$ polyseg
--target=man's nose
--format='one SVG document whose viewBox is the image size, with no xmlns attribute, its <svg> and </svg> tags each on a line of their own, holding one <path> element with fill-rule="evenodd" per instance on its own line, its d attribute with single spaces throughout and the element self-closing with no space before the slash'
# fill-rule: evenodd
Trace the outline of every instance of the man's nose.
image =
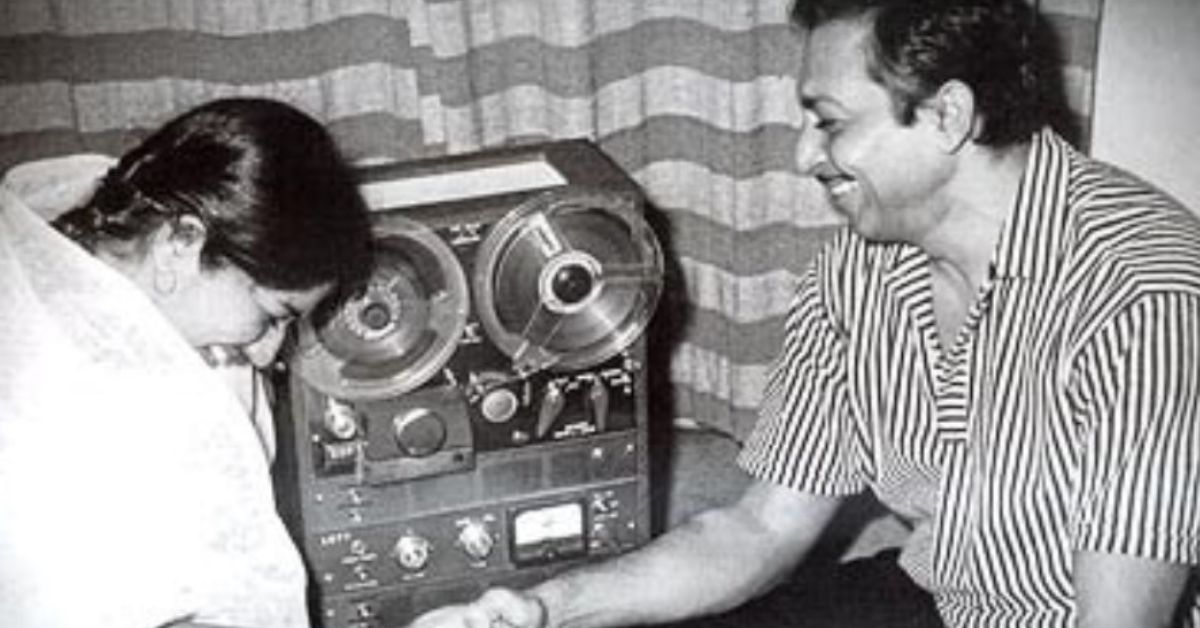
<svg viewBox="0 0 1200 628">
<path fill-rule="evenodd" d="M 818 167 L 827 162 L 826 155 L 826 138 L 822 132 L 810 124 L 806 124 L 800 134 L 796 147 L 796 165 L 801 173 L 809 177 L 814 177 Z"/>
<path fill-rule="evenodd" d="M 826 151 L 824 134 L 810 125 L 805 125 L 800 134 L 797 145 L 796 154 L 797 167 L 802 175 L 813 176 L 820 165 L 826 162 Z"/>
</svg>

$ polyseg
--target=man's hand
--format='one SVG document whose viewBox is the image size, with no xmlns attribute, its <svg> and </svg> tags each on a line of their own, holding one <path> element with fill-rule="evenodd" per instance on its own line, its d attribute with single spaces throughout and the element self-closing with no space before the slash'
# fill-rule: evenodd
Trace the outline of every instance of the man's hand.
<svg viewBox="0 0 1200 628">
<path fill-rule="evenodd" d="M 428 612 L 408 626 L 411 628 L 544 628 L 546 621 L 546 613 L 541 603 L 536 597 L 523 593 L 501 588 L 493 588 L 484 593 L 480 598 L 469 604 L 449 606 Z"/>
</svg>

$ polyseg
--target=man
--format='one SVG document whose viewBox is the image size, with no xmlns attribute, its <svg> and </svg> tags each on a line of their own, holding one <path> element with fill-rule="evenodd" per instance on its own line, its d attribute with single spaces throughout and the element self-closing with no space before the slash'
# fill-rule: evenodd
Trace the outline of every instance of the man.
<svg viewBox="0 0 1200 628">
<path fill-rule="evenodd" d="M 757 479 L 740 500 L 670 531 L 638 552 L 549 581 L 523 593 L 494 589 L 473 604 L 434 611 L 416 625 L 602 626 L 658 623 L 726 611 L 768 590 L 805 557 L 843 498 L 867 489 L 913 525 L 898 564 L 933 600 L 946 626 L 1058 627 L 1161 626 L 1200 618 L 1188 577 L 1200 551 L 1200 221 L 1172 201 L 1124 173 L 1086 158 L 1050 130 L 1038 79 L 1033 16 L 1020 0 L 809 0 L 798 2 L 795 16 L 808 33 L 799 93 L 808 124 L 798 149 L 799 165 L 822 183 L 849 226 L 820 253 L 799 288 L 758 425 L 738 462 Z"/>
</svg>

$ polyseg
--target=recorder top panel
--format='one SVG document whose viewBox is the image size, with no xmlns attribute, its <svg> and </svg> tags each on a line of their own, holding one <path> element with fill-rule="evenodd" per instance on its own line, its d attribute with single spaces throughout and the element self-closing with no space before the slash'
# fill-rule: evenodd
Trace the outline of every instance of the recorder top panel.
<svg viewBox="0 0 1200 628">
<path fill-rule="evenodd" d="M 457 202 L 501 197 L 515 193 L 522 194 L 574 185 L 635 190 L 636 184 L 588 140 L 578 139 L 503 148 L 477 154 L 448 156 L 415 161 L 369 165 L 360 169 L 360 188 L 369 207 L 375 211 L 433 206 Z"/>
<path fill-rule="evenodd" d="M 421 205 L 493 196 L 532 189 L 557 187 L 567 183 L 560 173 L 545 162 L 540 160 L 497 164 L 473 170 L 441 172 L 422 177 L 397 178 L 367 182 L 360 185 L 360 190 L 368 206 L 373 209 L 398 208 L 410 205 Z"/>
</svg>

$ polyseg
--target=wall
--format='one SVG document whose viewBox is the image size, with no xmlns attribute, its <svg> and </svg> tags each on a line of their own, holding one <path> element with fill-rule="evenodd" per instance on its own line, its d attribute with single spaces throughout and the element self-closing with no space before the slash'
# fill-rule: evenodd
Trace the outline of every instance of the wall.
<svg viewBox="0 0 1200 628">
<path fill-rule="evenodd" d="M 1192 0 L 1104 0 L 1097 68 L 1092 154 L 1130 170 L 1169 192 L 1194 210 L 1200 213 L 1200 35 L 1200 2 Z"/>
</svg>

